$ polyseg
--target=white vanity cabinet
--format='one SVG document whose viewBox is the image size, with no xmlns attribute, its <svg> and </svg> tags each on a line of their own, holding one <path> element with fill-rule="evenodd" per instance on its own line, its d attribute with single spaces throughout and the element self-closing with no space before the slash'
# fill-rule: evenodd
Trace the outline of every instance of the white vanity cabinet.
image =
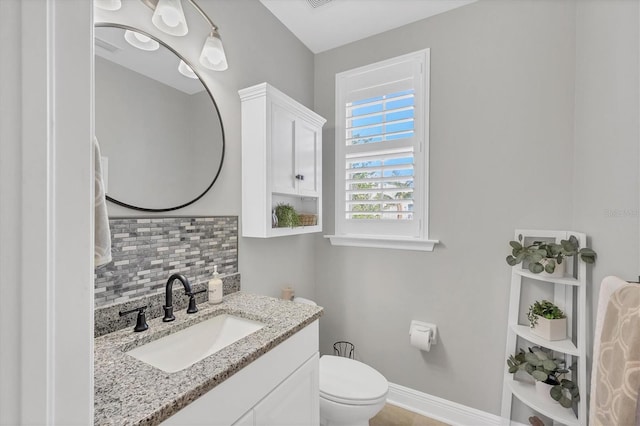
<svg viewBox="0 0 640 426">
<path fill-rule="evenodd" d="M 260 357 L 220 384 L 166 420 L 161 424 L 186 426 L 193 425 L 259 426 L 278 425 L 294 425 L 299 426 L 319 424 L 319 397 L 318 374 L 319 365 L 318 344 L 318 321 L 316 320 L 265 354 Z"/>
<path fill-rule="evenodd" d="M 277 425 L 284 426 L 317 425 L 319 421 L 319 398 L 317 394 L 319 386 L 318 379 L 318 355 L 310 359 L 297 370 L 253 408 L 255 425 Z"/>
<path fill-rule="evenodd" d="M 263 238 L 321 231 L 322 191 L 322 127 L 326 120 L 317 114 L 268 84 L 264 83 L 238 91 L 242 105 L 242 235 L 246 237 L 256 237 Z M 280 203 L 291 204 L 298 213 L 307 213 L 317 215 L 317 225 L 302 226 L 294 228 L 280 228 L 272 226 L 272 210 Z"/>
</svg>

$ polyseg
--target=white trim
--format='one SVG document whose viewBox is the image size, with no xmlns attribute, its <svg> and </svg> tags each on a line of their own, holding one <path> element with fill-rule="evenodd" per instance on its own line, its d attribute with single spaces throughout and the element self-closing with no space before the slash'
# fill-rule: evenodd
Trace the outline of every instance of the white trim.
<svg viewBox="0 0 640 426">
<path fill-rule="evenodd" d="M 19 320 L 20 334 L 20 421 L 24 424 L 54 424 L 54 409 L 55 377 L 52 365 L 54 358 L 54 341 L 53 295 L 55 282 L 53 275 L 55 261 L 52 196 L 54 176 L 53 171 L 53 131 L 52 127 L 53 81 L 53 59 L 52 44 L 54 33 L 54 4 L 48 1 L 43 3 L 37 2 L 21 2 L 21 17 L 22 29 L 20 42 L 22 47 L 21 65 L 22 75 L 20 124 L 22 129 L 20 164 L 20 180 L 22 195 L 20 210 L 21 217 L 20 258 L 20 281 L 25 289 L 30 287 L 31 291 L 21 291 Z M 29 37 L 34 27 L 42 29 L 40 37 Z"/>
<path fill-rule="evenodd" d="M 368 247 L 432 251 L 433 245 L 428 238 L 429 186 L 429 148 L 430 48 L 414 52 L 342 72 L 336 74 L 335 141 L 335 236 L 331 237 L 332 244 Z M 345 146 L 346 128 L 345 115 L 346 101 L 381 95 L 388 84 L 395 85 L 393 90 L 407 90 L 412 87 L 415 91 L 415 100 L 414 135 L 405 141 L 394 141 L 412 147 L 415 162 L 414 169 L 414 181 L 416 186 L 413 193 L 414 207 L 414 220 L 394 221 L 349 220 L 344 216 L 347 210 L 345 192 L 345 165 L 347 154 L 352 150 L 362 150 L 374 152 L 382 147 L 376 143 L 370 146 Z"/>
<path fill-rule="evenodd" d="M 82 0 L 49 1 L 53 4 L 52 69 L 50 84 L 54 85 L 50 115 L 53 126 L 51 185 L 52 226 L 53 238 L 51 244 L 53 285 L 49 302 L 53 321 L 53 333 L 50 337 L 54 351 L 51 366 L 54 377 L 53 410 L 53 424 L 92 424 L 94 419 L 93 347 L 94 335 L 94 173 L 93 139 L 94 135 L 93 108 L 93 3 Z"/>
<path fill-rule="evenodd" d="M 325 124 L 327 120 L 313 111 L 307 108 L 301 108 L 300 104 L 287 95 L 269 84 L 265 82 L 238 91 L 240 98 L 242 102 L 266 96 L 277 99 L 282 106 L 286 106 L 293 113 L 300 116 L 314 124 L 321 127 Z"/>
<path fill-rule="evenodd" d="M 21 362 L 20 341 L 20 327 L 16 326 L 21 307 L 21 286 L 15 284 L 21 283 L 21 207 L 22 203 L 20 182 L 21 166 L 21 110 L 20 106 L 22 78 L 19 65 L 21 58 L 20 28 L 21 22 L 21 4 L 17 1 L 0 1 L 0 38 L 3 42 L 3 59 L 0 63 L 0 129 L 0 267 L 5 285 L 0 285 L 0 299 L 6 301 L 0 311 L 0 341 L 2 345 L 0 352 L 0 424 L 4 425 L 19 424 L 20 414 L 20 394 L 19 389 L 21 372 L 19 367 Z"/>
<path fill-rule="evenodd" d="M 1 1 L 0 23 L 3 39 L 9 47 L 5 61 L 0 66 L 2 77 L 0 102 L 3 112 L 0 122 L 2 129 L 0 203 L 2 210 L 0 221 L 0 263 L 5 283 L 1 286 L 0 295 L 7 302 L 0 317 L 0 364 L 0 424 L 93 424 L 93 250 L 92 97 L 92 3 L 85 0 Z M 17 87 L 8 89 L 7 77 Z"/>
<path fill-rule="evenodd" d="M 388 237 L 351 235 L 326 235 L 323 237 L 330 239 L 332 246 L 339 246 L 363 247 L 374 248 L 380 248 L 421 251 L 433 251 L 436 244 L 440 244 L 440 240 L 423 240 L 411 238 Z"/>
<path fill-rule="evenodd" d="M 412 389 L 397 384 L 389 383 L 389 393 L 387 399 L 388 403 L 427 417 L 444 422 L 453 426 L 525 426 L 523 424 L 503 418 L 499 416 L 466 406 Z"/>
</svg>

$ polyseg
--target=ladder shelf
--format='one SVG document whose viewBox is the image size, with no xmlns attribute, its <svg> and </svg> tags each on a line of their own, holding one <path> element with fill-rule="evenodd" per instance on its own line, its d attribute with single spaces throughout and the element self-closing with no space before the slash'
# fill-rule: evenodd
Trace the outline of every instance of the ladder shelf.
<svg viewBox="0 0 640 426">
<path fill-rule="evenodd" d="M 574 408 L 564 408 L 558 403 L 546 400 L 537 393 L 533 384 L 513 379 L 515 374 L 510 374 L 505 366 L 501 416 L 511 420 L 513 396 L 541 416 L 545 416 L 558 423 L 573 426 L 587 425 L 587 414 L 586 403 L 588 392 L 586 375 L 586 263 L 570 257 L 567 262 L 567 273 L 562 277 L 554 277 L 544 274 L 534 274 L 520 264 L 512 267 L 505 359 L 517 353 L 519 347 L 541 346 L 554 352 L 555 357 L 564 359 L 566 367 L 577 365 L 567 376 L 580 387 L 580 401 L 574 404 Z M 521 300 L 522 288 L 532 282 L 547 283 L 553 290 L 553 302 L 567 314 L 567 338 L 562 340 L 549 341 L 532 333 L 528 323 L 524 324 L 519 323 L 522 307 L 531 305 L 535 300 Z M 576 237 L 581 248 L 586 246 L 586 234 L 568 231 L 515 230 L 515 241 L 522 235 L 524 244 L 529 244 L 534 241 L 547 240 L 558 243 L 572 236 Z M 523 344 L 519 345 L 518 338 Z"/>
</svg>

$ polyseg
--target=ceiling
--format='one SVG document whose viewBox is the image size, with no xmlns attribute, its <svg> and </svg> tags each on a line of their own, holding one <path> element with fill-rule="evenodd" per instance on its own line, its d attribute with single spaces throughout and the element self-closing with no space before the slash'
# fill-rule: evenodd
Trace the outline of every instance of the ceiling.
<svg viewBox="0 0 640 426">
<path fill-rule="evenodd" d="M 260 0 L 280 21 L 314 53 L 319 53 L 337 47 L 420 20 L 472 3 L 477 0 Z"/>
</svg>

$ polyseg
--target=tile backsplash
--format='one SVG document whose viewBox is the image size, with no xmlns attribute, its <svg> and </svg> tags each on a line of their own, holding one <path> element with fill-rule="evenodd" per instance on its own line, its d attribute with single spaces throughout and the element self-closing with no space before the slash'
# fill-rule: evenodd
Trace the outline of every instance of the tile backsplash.
<svg viewBox="0 0 640 426">
<path fill-rule="evenodd" d="M 95 271 L 95 306 L 126 302 L 131 299 L 163 292 L 166 281 L 172 273 L 183 273 L 192 284 L 204 283 L 210 279 L 216 264 L 221 275 L 237 274 L 238 266 L 238 216 L 217 216 L 200 218 L 118 218 L 109 220 L 111 229 L 113 262 Z"/>
</svg>

